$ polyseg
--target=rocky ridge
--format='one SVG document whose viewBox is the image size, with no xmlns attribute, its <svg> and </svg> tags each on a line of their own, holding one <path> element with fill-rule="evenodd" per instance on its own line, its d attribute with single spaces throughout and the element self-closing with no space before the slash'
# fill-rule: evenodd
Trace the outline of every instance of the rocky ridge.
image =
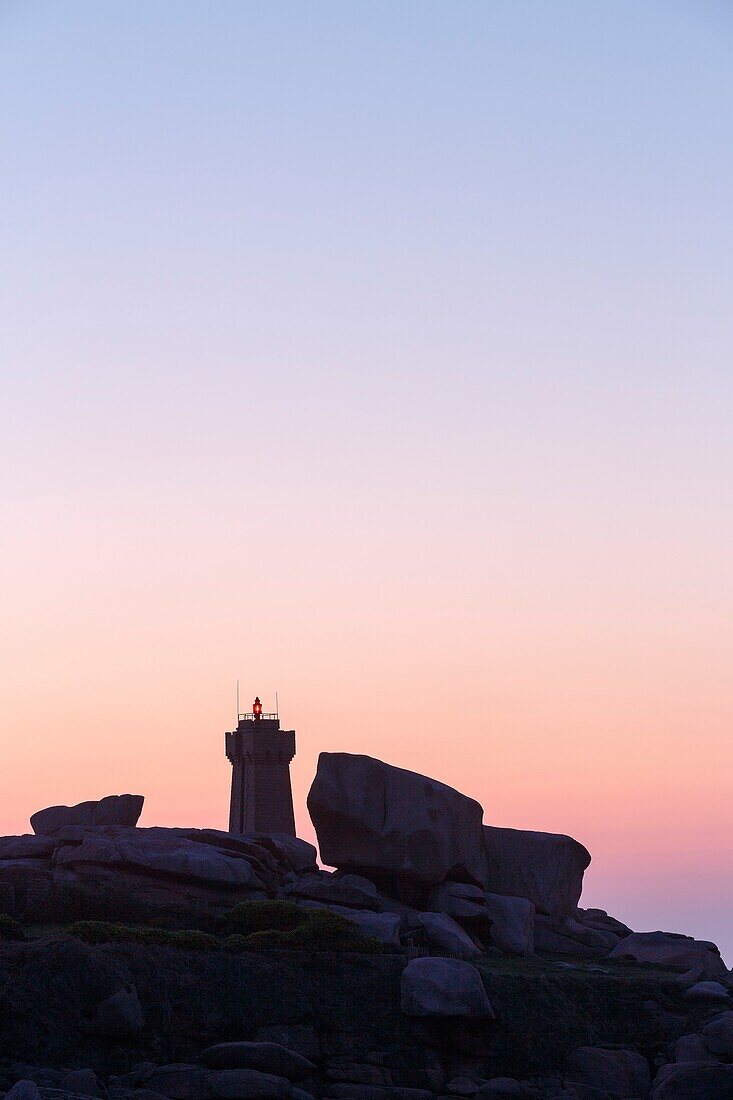
<svg viewBox="0 0 733 1100">
<path fill-rule="evenodd" d="M 56 807 L 33 815 L 34 835 L 0 838 L 0 912 L 25 925 L 64 924 L 81 917 L 198 928 L 238 903 L 278 899 L 339 914 L 383 950 L 368 963 L 389 1008 L 398 1051 L 353 1037 L 325 1055 L 336 1020 L 324 1021 L 320 1030 L 291 1019 L 270 1019 L 264 1034 L 212 1035 L 210 1047 L 183 1062 L 130 1063 L 151 1026 L 150 997 L 140 997 L 142 981 L 132 954 L 99 993 L 78 993 L 87 1002 L 78 1020 L 79 1033 L 94 1038 L 97 1063 L 41 1069 L 31 1063 L 23 1084 L 22 1038 L 0 1040 L 4 1080 L 11 1098 L 92 1095 L 119 1100 L 273 1097 L 325 1096 L 345 1100 L 428 1100 L 434 1096 L 641 1097 L 733 1096 L 733 981 L 715 945 L 670 932 L 636 932 L 601 910 L 579 908 L 583 878 L 591 854 L 571 837 L 484 826 L 481 806 L 441 783 L 364 756 L 322 753 L 308 802 L 323 859 L 337 869 L 319 869 L 314 846 L 286 835 L 235 835 L 215 830 L 139 828 L 142 796 L 113 796 L 77 807 Z M 547 1052 L 542 1066 L 528 1052 L 522 1065 L 500 1052 L 508 1031 L 522 1042 L 506 993 L 513 977 L 510 967 L 541 1002 L 541 982 L 567 980 L 579 1002 L 600 982 L 623 998 L 630 974 L 660 974 L 654 993 L 638 1007 L 640 1043 L 610 1023 L 607 1035 L 578 1023 L 578 1035 L 598 1040 Z M 45 950 L 61 965 L 42 936 L 31 943 L 0 948 L 24 959 L 30 973 Z M 250 960 L 249 967 L 287 985 L 285 953 Z M 351 965 L 344 957 L 327 964 L 334 990 Z M 111 1059 L 126 1072 L 96 1077 L 110 1065 L 110 1043 L 130 1050 Z M 393 1070 L 408 1048 L 422 1052 L 411 1069 Z M 220 956 L 229 973 L 248 973 L 241 960 Z M 319 1014 L 314 1008 L 275 1015 L 311 1018 Z M 105 963 L 123 948 L 98 948 Z M 510 1068 L 516 1077 L 491 1076 L 496 1068 Z M 357 1004 L 360 995 L 352 988 L 343 1004 Z M 68 1058 L 70 1047 L 61 1043 L 57 1057 Z"/>
</svg>

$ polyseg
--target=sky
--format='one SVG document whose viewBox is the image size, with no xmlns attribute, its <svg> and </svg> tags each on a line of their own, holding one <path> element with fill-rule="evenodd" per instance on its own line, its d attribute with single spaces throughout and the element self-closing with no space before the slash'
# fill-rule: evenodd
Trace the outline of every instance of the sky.
<svg viewBox="0 0 733 1100">
<path fill-rule="evenodd" d="M 481 801 L 488 824 L 571 833 L 593 853 L 583 898 L 642 930 L 661 928 L 715 940 L 733 965 L 731 790 L 733 779 L 733 432 L 733 217 L 733 10 L 724 0 L 482 0 L 252 3 L 0 1 L 0 751 L 0 833 L 25 832 L 33 810 L 129 790 L 147 796 L 141 823 L 226 827 L 230 776 L 223 735 L 235 722 L 235 686 L 272 707 L 277 690 L 283 724 L 298 731 L 292 773 L 299 835 L 314 838 L 304 803 L 320 750 L 365 753 L 439 778 Z"/>
</svg>

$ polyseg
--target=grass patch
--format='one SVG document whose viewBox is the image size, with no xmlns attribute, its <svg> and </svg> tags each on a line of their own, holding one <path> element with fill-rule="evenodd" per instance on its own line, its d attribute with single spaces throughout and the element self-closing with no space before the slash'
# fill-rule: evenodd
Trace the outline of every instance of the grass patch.
<svg viewBox="0 0 733 1100">
<path fill-rule="evenodd" d="M 278 947 L 326 951 L 346 951 L 371 954 L 382 953 L 384 947 L 379 940 L 360 935 L 355 923 L 326 909 L 300 907 L 291 902 L 274 900 L 242 903 L 223 915 L 219 921 L 221 936 L 216 936 L 196 929 L 170 930 L 159 928 L 140 928 L 118 923 L 83 919 L 67 926 L 66 933 L 89 944 L 130 943 L 176 948 L 180 950 L 199 951 L 223 950 L 235 954 L 254 949 Z"/>
</svg>

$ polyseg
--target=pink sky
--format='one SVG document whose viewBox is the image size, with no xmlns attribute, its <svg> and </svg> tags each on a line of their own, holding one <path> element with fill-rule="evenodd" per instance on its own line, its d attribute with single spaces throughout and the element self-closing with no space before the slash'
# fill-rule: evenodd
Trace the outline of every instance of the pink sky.
<svg viewBox="0 0 733 1100">
<path fill-rule="evenodd" d="M 146 794 L 143 824 L 226 825 L 229 776 L 222 735 L 233 723 L 235 681 L 280 709 L 299 736 L 293 776 L 299 831 L 310 837 L 304 802 L 320 749 L 364 752 L 441 779 L 481 801 L 488 823 L 571 833 L 593 852 L 585 899 L 640 928 L 662 927 L 716 939 L 732 963 L 730 802 L 733 773 L 732 219 L 731 16 L 727 5 L 609 2 L 468 4 L 370 5 L 92 5 L 75 0 L 63 5 L 4 5 L 0 11 L 0 91 L 14 108 L 0 115 L 1 232 L 0 633 L 0 833 L 23 832 L 34 809 L 128 790 Z"/>
</svg>

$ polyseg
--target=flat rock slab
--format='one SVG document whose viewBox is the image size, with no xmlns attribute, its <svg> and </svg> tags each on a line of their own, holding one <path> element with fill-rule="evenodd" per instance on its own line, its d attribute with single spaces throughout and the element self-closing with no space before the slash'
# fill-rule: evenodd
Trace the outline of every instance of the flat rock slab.
<svg viewBox="0 0 733 1100">
<path fill-rule="evenodd" d="M 54 858 L 56 868 L 94 875 L 96 871 L 130 872 L 226 888 L 242 887 L 261 888 L 262 883 L 245 854 L 188 839 L 176 831 L 162 828 L 143 829 L 118 827 L 84 828 L 66 826 L 62 832 Z"/>
<path fill-rule="evenodd" d="M 117 825 L 135 827 L 143 809 L 144 796 L 140 795 L 123 794 L 108 796 L 98 801 L 87 801 L 71 807 L 65 806 L 55 806 L 38 811 L 31 816 L 30 822 L 35 834 L 47 836 L 54 836 L 66 825 L 72 824 L 94 826 L 99 825 Z"/>
<path fill-rule="evenodd" d="M 700 974 L 706 979 L 730 979 L 729 973 L 715 944 L 705 941 L 699 941 L 687 936 L 657 931 L 653 932 L 635 933 L 621 940 L 609 954 L 609 958 L 630 960 L 640 963 L 651 963 L 664 966 L 672 966 L 687 970 L 699 968 Z"/>
<path fill-rule="evenodd" d="M 243 1041 L 220 1043 L 205 1049 L 201 1055 L 201 1060 L 206 1066 L 216 1069 L 234 1069 L 243 1068 L 254 1069 L 286 1078 L 291 1081 L 302 1081 L 316 1072 L 316 1066 L 306 1058 L 292 1050 L 273 1042 L 258 1042 Z"/>
<path fill-rule="evenodd" d="M 224 1070 L 209 1069 L 188 1065 L 173 1064 L 161 1067 L 153 1072 L 146 1083 L 148 1088 L 173 1100 L 290 1100 L 292 1093 L 291 1083 L 285 1078 L 245 1068 Z"/>
</svg>

